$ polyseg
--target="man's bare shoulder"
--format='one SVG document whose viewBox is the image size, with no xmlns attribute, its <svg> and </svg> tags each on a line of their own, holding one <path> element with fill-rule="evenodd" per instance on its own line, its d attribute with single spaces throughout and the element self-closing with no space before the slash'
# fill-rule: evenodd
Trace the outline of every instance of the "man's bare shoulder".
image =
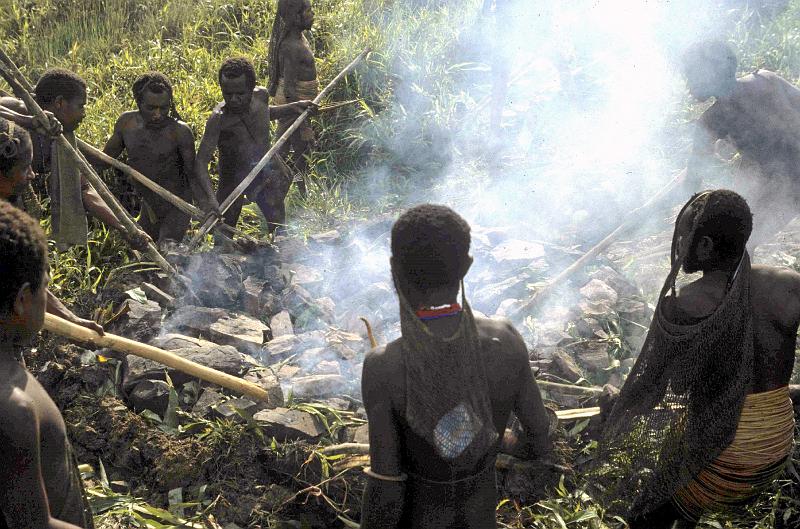
<svg viewBox="0 0 800 529">
<path fill-rule="evenodd" d="M 365 399 L 383 394 L 387 396 L 396 385 L 399 375 L 402 371 L 402 351 L 399 339 L 384 346 L 380 346 L 373 349 L 366 354 L 364 361 L 362 375 L 362 391 Z"/>
<path fill-rule="evenodd" d="M 10 109 L 18 113 L 27 114 L 27 109 L 23 101 L 14 97 L 0 97 L 0 106 Z"/>
<path fill-rule="evenodd" d="M 170 126 L 175 132 L 179 139 L 190 139 L 194 142 L 194 135 L 192 130 L 188 124 L 182 121 L 178 120 L 171 120 L 172 122 Z"/>
<path fill-rule="evenodd" d="M 116 123 L 115 128 L 125 131 L 131 130 L 142 126 L 143 124 L 140 115 L 138 111 L 127 111 L 122 114 L 118 118 Z"/>
<path fill-rule="evenodd" d="M 477 317 L 475 318 L 479 336 L 482 346 L 492 352 L 497 359 L 501 361 L 511 361 L 524 359 L 526 363 L 528 359 L 527 347 L 521 335 L 509 320 L 505 318 L 489 318 Z"/>
<path fill-rule="evenodd" d="M 36 400 L 29 395 L 20 387 L 7 384 L 1 384 L 0 392 L 4 393 L 8 392 L 8 397 L 0 400 L 0 437 L 7 440 L 32 441 L 32 437 L 35 433 L 34 427 L 38 422 L 37 405 Z"/>
<path fill-rule="evenodd" d="M 779 267 L 764 265 L 753 265 L 751 271 L 752 284 L 760 290 L 764 290 L 775 293 L 782 292 L 800 292 L 800 273 L 794 270 L 784 267 Z"/>
</svg>

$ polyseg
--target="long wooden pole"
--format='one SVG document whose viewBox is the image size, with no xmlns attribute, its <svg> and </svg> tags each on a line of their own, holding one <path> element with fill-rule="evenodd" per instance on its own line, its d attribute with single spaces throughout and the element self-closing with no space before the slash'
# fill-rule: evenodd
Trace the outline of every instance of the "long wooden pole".
<svg viewBox="0 0 800 529">
<path fill-rule="evenodd" d="M 78 139 L 78 146 L 82 153 L 93 157 L 111 166 L 155 193 L 176 208 L 198 220 L 205 221 L 210 215 L 194 205 L 186 201 L 123 162 L 108 155 L 85 141 Z M 255 239 L 235 228 L 223 223 L 215 227 L 224 232 L 226 236 L 235 235 L 246 239 L 252 243 L 257 243 Z"/>
<path fill-rule="evenodd" d="M 571 384 L 566 384 L 540 380 L 537 379 L 536 382 L 539 387 L 547 390 L 551 390 L 566 394 L 579 395 L 583 394 L 596 395 L 602 394 L 602 388 L 596 387 L 579 386 Z"/>
<path fill-rule="evenodd" d="M 162 270 L 172 277 L 176 277 L 178 272 L 165 260 L 158 250 L 150 237 L 143 232 L 116 199 L 99 176 L 80 154 L 69 142 L 63 134 L 54 139 L 73 159 L 77 164 L 79 169 L 85 176 L 118 219 L 129 236 L 147 239 L 146 253 Z M 5 64 L 0 66 L 0 74 L 9 84 L 17 95 L 21 97 L 29 112 L 47 123 L 47 119 L 43 111 L 23 84 L 24 77 L 16 66 L 7 62 L 8 56 L 3 52 L 1 58 Z"/>
<path fill-rule="evenodd" d="M 609 247 L 620 235 L 624 233 L 640 220 L 641 215 L 658 202 L 678 184 L 685 176 L 685 171 L 680 173 L 665 186 L 642 205 L 630 212 L 625 220 L 619 226 L 572 264 L 553 278 L 527 302 L 511 313 L 511 317 L 515 316 L 525 311 L 532 310 L 539 306 L 542 302 L 552 294 L 559 285 L 583 268 L 598 255 Z"/>
<path fill-rule="evenodd" d="M 311 109 L 306 109 L 273 145 L 236 188 L 220 205 L 220 213 L 224 215 L 232 205 L 244 192 L 251 183 L 260 173 L 270 160 L 283 146 L 311 113 Z M 359 64 L 371 50 L 368 48 L 361 53 L 322 90 L 313 101 L 317 105 L 331 92 L 335 85 Z M 190 249 L 194 248 L 208 233 L 219 220 L 218 216 L 208 219 L 201 227 L 189 244 Z"/>
<path fill-rule="evenodd" d="M 258 385 L 188 360 L 168 351 L 119 336 L 107 333 L 102 336 L 87 328 L 74 324 L 54 315 L 46 313 L 43 329 L 76 342 L 102 347 L 152 360 L 200 379 L 257 399 L 269 402 L 269 393 Z"/>
</svg>

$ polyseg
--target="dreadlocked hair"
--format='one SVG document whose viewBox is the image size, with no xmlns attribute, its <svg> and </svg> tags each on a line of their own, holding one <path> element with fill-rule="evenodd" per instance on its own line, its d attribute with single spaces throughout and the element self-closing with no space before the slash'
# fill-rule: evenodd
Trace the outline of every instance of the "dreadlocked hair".
<svg viewBox="0 0 800 529">
<path fill-rule="evenodd" d="M 134 82 L 132 86 L 133 95 L 137 105 L 140 105 L 146 91 L 149 91 L 156 94 L 167 93 L 170 99 L 170 115 L 177 120 L 182 120 L 176 108 L 173 92 L 173 88 L 169 80 L 162 72 L 152 71 L 140 75 Z"/>
<path fill-rule="evenodd" d="M 746 243 L 752 231 L 752 215 L 749 207 L 745 199 L 732 190 L 714 190 L 706 201 L 702 214 L 697 223 L 690 252 L 694 252 L 697 244 L 703 237 L 708 236 L 714 243 L 714 248 L 717 254 L 717 259 L 712 265 L 718 265 L 724 262 L 739 258 L 742 254 Z M 692 206 L 692 214 L 697 215 Z M 690 210 L 683 213 L 690 214 Z"/>
<path fill-rule="evenodd" d="M 279 53 L 281 45 L 286 35 L 289 26 L 289 22 L 293 22 L 299 13 L 302 6 L 300 0 L 278 0 L 277 5 L 277 10 L 272 29 L 269 46 L 268 59 L 269 93 L 272 98 L 276 95 L 279 82 L 281 69 L 279 59 Z"/>
<path fill-rule="evenodd" d="M 6 314 L 12 309 L 14 301 L 20 288 L 26 283 L 30 284 L 33 291 L 37 291 L 41 284 L 43 275 L 48 264 L 46 240 L 38 223 L 23 211 L 4 201 L 0 201 L 0 253 L 3 257 L 0 261 L 0 273 L 4 279 L 0 283 L 0 312 Z"/>
<path fill-rule="evenodd" d="M 46 105 L 54 102 L 57 97 L 61 96 L 65 99 L 70 100 L 85 94 L 87 87 L 86 83 L 80 76 L 73 72 L 62 68 L 53 68 L 46 71 L 39 79 L 34 90 L 37 103 Z"/>
<path fill-rule="evenodd" d="M 32 148 L 31 138 L 27 131 L 13 122 L 0 117 L 0 173 L 8 173 Z"/>
<path fill-rule="evenodd" d="M 682 58 L 683 68 L 684 72 L 712 72 L 713 75 L 718 75 L 727 78 L 735 77 L 738 65 L 738 61 L 735 53 L 733 49 L 728 43 L 718 40 L 708 40 L 695 43 L 688 47 Z"/>
<path fill-rule="evenodd" d="M 237 78 L 244 75 L 247 82 L 250 87 L 254 88 L 256 84 L 256 73 L 252 62 L 245 57 L 232 57 L 225 60 L 220 67 L 218 75 L 219 82 L 221 85 L 223 76 L 227 78 Z"/>
<path fill-rule="evenodd" d="M 412 208 L 401 215 L 393 226 L 391 236 L 392 255 L 397 265 L 398 278 L 419 290 L 435 289 L 456 284 L 463 278 L 469 265 L 470 228 L 467 222 L 453 210 L 445 206 L 432 204 L 424 204 Z"/>
</svg>

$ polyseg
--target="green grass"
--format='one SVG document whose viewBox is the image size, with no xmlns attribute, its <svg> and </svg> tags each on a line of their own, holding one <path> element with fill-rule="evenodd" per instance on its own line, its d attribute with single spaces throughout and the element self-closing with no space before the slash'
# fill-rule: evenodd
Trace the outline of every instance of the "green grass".
<svg viewBox="0 0 800 529">
<path fill-rule="evenodd" d="M 398 0 L 320 0 L 313 2 L 317 17 L 310 41 L 315 52 L 320 80 L 325 83 L 367 46 L 374 50 L 367 62 L 335 89 L 330 101 L 357 99 L 361 102 L 315 118 L 319 145 L 312 159 L 308 198 L 301 198 L 294 190 L 287 199 L 293 232 L 303 235 L 327 229 L 346 219 L 367 217 L 399 204 L 421 184 L 430 184 L 448 161 L 431 147 L 450 130 L 457 130 L 464 108 L 473 109 L 482 95 L 462 92 L 463 81 L 479 67 L 460 45 L 476 20 L 480 0 L 435 3 L 429 8 L 415 10 Z M 269 0 L 0 0 L 5 16 L 0 19 L 0 42 L 32 81 L 48 67 L 63 66 L 79 72 L 90 85 L 88 114 L 78 133 L 94 145 L 103 146 L 121 112 L 135 108 L 129 86 L 140 73 L 153 68 L 167 73 L 175 87 L 177 108 L 199 141 L 208 113 L 222 97 L 216 81 L 218 65 L 229 55 L 246 55 L 254 61 L 260 85 L 266 83 L 266 57 L 275 6 Z M 116 235 L 96 226 L 88 248 L 52 254 L 53 290 L 68 303 L 77 303 L 114 281 L 117 274 L 149 265 L 137 264 Z M 733 38 L 741 59 L 742 73 L 761 67 L 775 70 L 793 81 L 800 77 L 800 0 L 793 0 L 785 13 L 766 22 L 736 23 Z M 504 527 L 571 528 L 619 524 L 605 515 L 580 484 L 575 489 L 562 484 L 549 497 L 533 505 L 518 505 L 504 500 L 499 509 Z M 163 527 L 176 527 L 179 520 L 164 510 L 149 511 L 147 504 L 131 495 L 113 493 L 100 477 L 92 491 L 101 521 L 153 519 Z M 771 526 L 778 506 L 795 516 L 800 504 L 788 482 L 780 482 L 744 518 L 723 518 L 701 527 L 745 528 Z M 324 418 L 332 436 L 352 418 L 309 404 L 295 405 Z M 221 443 L 246 428 L 215 424 L 200 429 L 212 441 Z M 263 233 L 262 219 L 253 206 L 244 208 L 243 228 L 250 233 Z M 186 507 L 195 523 L 205 516 L 205 505 Z M 376 192 L 364 184 L 373 177 L 382 184 Z"/>
</svg>

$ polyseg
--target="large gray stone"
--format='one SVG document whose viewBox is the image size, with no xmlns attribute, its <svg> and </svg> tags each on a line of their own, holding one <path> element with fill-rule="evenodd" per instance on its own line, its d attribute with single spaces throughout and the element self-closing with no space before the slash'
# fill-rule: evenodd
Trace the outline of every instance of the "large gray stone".
<svg viewBox="0 0 800 529">
<path fill-rule="evenodd" d="M 301 342 L 294 334 L 275 337 L 264 346 L 263 350 L 268 361 L 267 363 L 273 363 L 289 356 L 295 352 Z"/>
<path fill-rule="evenodd" d="M 191 256 L 190 261 L 184 273 L 191 281 L 191 286 L 194 293 L 204 305 L 220 307 L 234 307 L 238 301 L 243 281 L 241 263 L 242 265 L 242 257 L 222 254 L 203 253 Z"/>
<path fill-rule="evenodd" d="M 322 282 L 323 276 L 318 269 L 299 263 L 290 263 L 283 266 L 290 279 L 290 283 L 304 286 L 305 287 L 317 285 Z"/>
<path fill-rule="evenodd" d="M 269 437 L 274 437 L 279 441 L 283 442 L 295 440 L 316 440 L 327 432 L 324 427 L 316 417 L 304 411 L 284 408 L 277 408 L 273 410 L 264 410 L 256 413 L 253 418 L 260 423 L 265 434 Z"/>
<path fill-rule="evenodd" d="M 294 330 L 289 312 L 284 310 L 274 316 L 270 320 L 270 328 L 272 332 L 273 339 L 285 335 L 294 335 Z"/>
<path fill-rule="evenodd" d="M 204 345 L 178 349 L 171 351 L 178 356 L 231 375 L 242 376 L 252 365 L 246 355 L 241 354 L 234 347 L 219 345 Z M 126 366 L 123 378 L 123 388 L 129 392 L 138 382 L 145 379 L 158 380 L 165 380 L 164 373 L 167 372 L 172 380 L 175 387 L 180 387 L 194 378 L 180 371 L 170 368 L 159 363 L 130 354 L 126 358 Z"/>
<path fill-rule="evenodd" d="M 575 382 L 579 379 L 583 377 L 583 372 L 577 364 L 569 354 L 562 350 L 556 350 L 551 357 L 553 367 L 561 377 L 571 382 Z"/>
<path fill-rule="evenodd" d="M 345 392 L 349 389 L 347 381 L 342 375 L 327 374 L 325 375 L 313 375 L 300 377 L 296 377 L 291 380 L 292 391 L 295 396 L 303 398 L 318 398 L 339 395 Z"/>
<path fill-rule="evenodd" d="M 128 308 L 127 312 L 112 324 L 111 328 L 119 334 L 134 340 L 142 342 L 147 342 L 160 332 L 162 316 L 162 310 L 157 302 L 150 300 L 146 300 L 142 303 L 130 299 L 126 301 Z"/>
<path fill-rule="evenodd" d="M 236 423 L 246 423 L 248 418 L 252 418 L 254 414 L 266 408 L 265 404 L 260 402 L 258 403 L 246 398 L 234 398 L 221 402 L 212 408 L 212 416 L 218 418 L 231 420 Z"/>
<path fill-rule="evenodd" d="M 609 367 L 611 363 L 608 353 L 608 346 L 606 342 L 591 340 L 577 343 L 571 349 L 577 362 L 586 369 L 590 371 L 597 372 Z"/>
<path fill-rule="evenodd" d="M 169 385 L 163 380 L 142 380 L 137 383 L 128 396 L 128 402 L 136 412 L 140 412 L 144 410 L 149 410 L 154 412 L 160 416 L 163 416 L 168 406 L 170 390 Z"/>
<path fill-rule="evenodd" d="M 593 315 L 603 315 L 607 314 L 611 311 L 618 300 L 618 295 L 616 291 L 599 279 L 593 279 L 580 289 L 580 292 L 583 297 L 579 303 L 579 305 L 584 314 Z"/>
<path fill-rule="evenodd" d="M 278 377 L 273 373 L 271 369 L 264 368 L 258 369 L 251 369 L 243 378 L 247 381 L 251 382 L 261 387 L 268 393 L 268 401 L 260 403 L 269 408 L 279 407 L 284 405 L 284 395 Z"/>
<path fill-rule="evenodd" d="M 244 311 L 253 316 L 260 317 L 263 309 L 262 302 L 262 296 L 266 288 L 267 281 L 253 277 L 248 277 L 243 283 L 240 298 L 240 305 Z"/>
<path fill-rule="evenodd" d="M 264 333 L 270 329 L 259 320 L 245 315 L 222 309 L 199 307 L 188 305 L 180 308 L 173 313 L 169 321 L 169 328 L 194 336 L 203 336 L 217 343 L 225 345 L 231 345 L 243 352 L 250 354 L 259 354 L 265 340 Z"/>
<path fill-rule="evenodd" d="M 220 393 L 210 388 L 205 388 L 192 408 L 193 413 L 202 417 L 208 416 L 211 412 L 211 408 L 222 402 L 225 397 Z"/>
</svg>

